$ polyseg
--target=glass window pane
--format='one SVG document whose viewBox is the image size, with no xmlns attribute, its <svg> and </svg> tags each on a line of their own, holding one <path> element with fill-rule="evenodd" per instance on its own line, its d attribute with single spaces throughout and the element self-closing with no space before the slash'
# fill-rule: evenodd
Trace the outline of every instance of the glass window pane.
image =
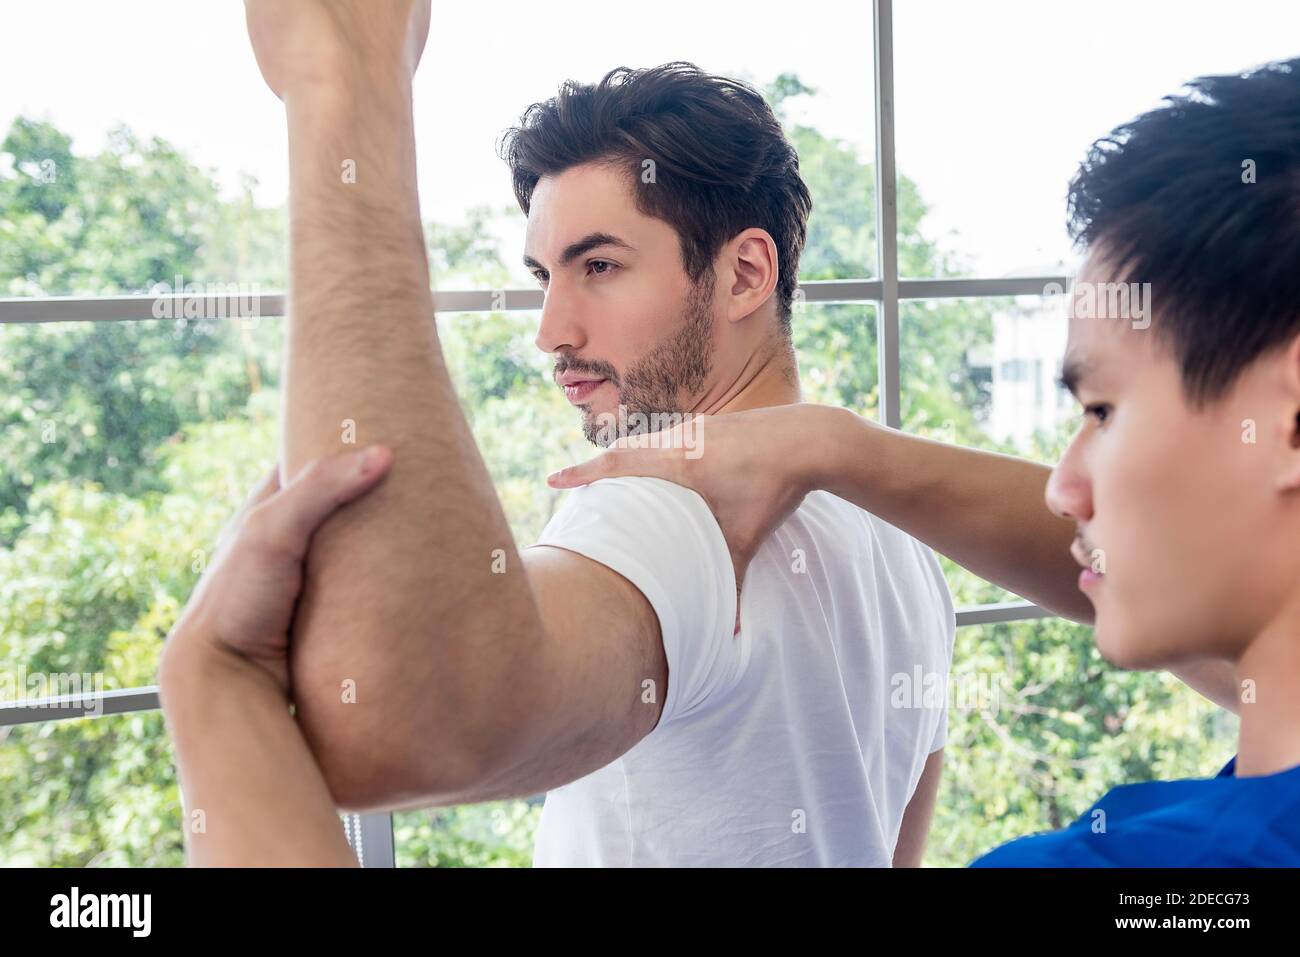
<svg viewBox="0 0 1300 957">
<path fill-rule="evenodd" d="M 153 685 L 160 646 L 206 563 L 221 529 L 275 458 L 281 322 L 265 319 L 258 321 L 77 323 L 0 325 L 0 627 L 0 661 L 41 673 L 100 674 L 105 689 Z"/>
<path fill-rule="evenodd" d="M 395 813 L 393 822 L 397 867 L 531 867 L 536 829 L 539 821 L 544 794 L 529 799 L 492 802 L 482 804 Z"/>
<path fill-rule="evenodd" d="M 1050 465 L 1056 463 L 1078 423 L 1078 413 L 1072 397 L 1057 384 L 1066 333 L 1065 298 L 1024 296 L 977 299 L 910 300 L 900 303 L 901 416 L 904 430 L 938 440 L 1019 456 Z M 981 579 L 946 558 L 938 556 L 958 607 L 1022 599 Z"/>
<path fill-rule="evenodd" d="M 1152 107 L 1194 76 L 1242 70 L 1266 61 L 1293 57 L 1300 26 L 1300 6 L 1288 0 L 1264 0 L 1245 9 L 1211 0 L 1096 0 L 1062 3 L 1009 0 L 976 4 L 961 0 L 908 0 L 894 4 L 897 155 L 899 184 L 900 274 L 906 277 L 1049 274 L 1074 261 L 1065 229 L 1065 188 L 1090 143 L 1124 121 Z M 904 253 L 909 239 L 921 235 L 940 244 L 945 254 L 919 260 Z"/>
<path fill-rule="evenodd" d="M 27 674 L 86 674 L 91 687 L 110 689 L 152 685 L 163 640 L 195 584 L 219 532 L 275 457 L 283 322 L 264 318 L 258 321 L 13 324 L 0 326 L 0 375 L 6 397 L 0 411 L 0 660 Z M 537 313 L 440 314 L 440 334 L 457 389 L 519 543 L 534 542 L 564 493 L 546 487 L 545 474 L 597 453 L 580 432 L 579 419 L 548 376 L 552 361 L 534 347 Z M 807 399 L 838 402 L 875 415 L 876 381 L 874 307 L 799 303 L 794 317 Z M 467 854 L 488 854 L 486 833 L 499 825 L 509 832 L 501 853 L 514 862 L 528 824 L 516 807 L 453 814 L 410 825 L 406 860 L 445 861 L 429 849 L 449 840 Z M 108 739 L 85 732 L 87 761 Z M 133 861 L 150 851 L 134 843 L 121 853 Z"/>
<path fill-rule="evenodd" d="M 1021 456 L 1047 464 L 1055 464 L 1078 423 L 1078 409 L 1071 396 L 1057 382 L 1067 334 L 1066 297 L 1010 297 L 903 301 L 900 305 L 901 414 L 904 429 L 932 438 Z"/>
<path fill-rule="evenodd" d="M 876 307 L 871 303 L 826 304 L 805 302 L 795 306 L 792 323 L 804 401 L 843 406 L 874 420 L 879 420 L 879 403 Z"/>
<path fill-rule="evenodd" d="M 681 0 L 665 0 L 650 11 L 636 6 L 610 6 L 593 19 L 584 8 L 581 42 L 575 42 L 574 19 L 566 14 L 538 16 L 536 9 L 521 3 L 450 6 L 440 12 L 438 29 L 415 80 L 422 197 L 426 215 L 440 222 L 461 223 L 472 206 L 488 207 L 496 234 L 502 237 L 512 286 L 534 283 L 521 264 L 525 223 L 513 200 L 507 169 L 495 151 L 498 138 L 530 104 L 551 98 L 566 79 L 593 84 L 618 65 L 639 68 L 679 60 L 689 60 L 705 71 L 744 80 L 769 96 L 801 158 L 801 169 L 815 200 L 808 251 L 801 264 L 804 278 L 860 278 L 874 273 L 874 105 L 871 6 L 819 0 L 800 10 L 801 20 L 834 24 L 834 30 L 774 30 L 771 25 L 789 20 L 790 7 L 772 0 L 760 0 L 738 18 L 735 9 Z M 512 13 L 525 28 L 502 31 L 500 23 Z M 449 94 L 464 89 L 466 76 L 474 79 L 473 97 Z M 453 37 L 487 38 L 480 42 L 446 42 Z"/>
<path fill-rule="evenodd" d="M 284 287 L 287 163 L 282 104 L 265 88 L 247 41 L 242 6 L 139 0 L 130 19 L 96 0 L 53 0 L 10 10 L 5 24 L 12 34 L 36 39 L 8 50 L 0 69 L 0 218 L 13 228 L 0 247 L 0 297 L 146 292 L 158 283 L 242 283 L 266 291 Z M 597 42 L 586 10 L 580 43 L 570 16 L 544 16 L 523 3 L 465 5 L 441 10 L 415 83 L 419 181 L 425 219 L 471 237 L 470 249 L 434 250 L 434 271 L 442 288 L 533 286 L 520 261 L 525 227 L 496 145 L 531 103 L 551 98 L 566 79 L 595 82 L 613 68 L 690 60 L 705 70 L 746 80 L 768 96 L 800 153 L 816 209 L 803 266 L 807 278 L 861 278 L 874 272 L 874 135 L 870 8 L 819 2 L 803 15 L 836 23 L 835 31 L 773 31 L 769 23 L 788 16 L 787 7 L 765 0 L 739 20 L 729 8 L 672 0 L 653 8 L 614 7 L 597 17 L 605 42 Z M 221 70 L 174 70 L 159 84 L 156 51 L 137 24 L 166 23 L 171 36 L 203 36 L 206 50 L 220 51 Z M 49 22 L 76 23 L 76 30 L 49 31 Z M 521 23 L 518 30 L 501 30 L 502 19 Z"/>
<path fill-rule="evenodd" d="M 124 16 L 121 8 L 88 0 L 53 0 L 39 5 L 18 5 L 5 13 L 6 35 L 25 40 L 7 43 L 0 69 L 0 220 L 6 227 L 0 246 L 0 296 L 81 295 L 144 292 L 156 284 L 239 283 L 281 287 L 287 159 L 282 105 L 264 86 L 247 39 L 242 5 L 140 0 Z M 200 38 L 211 64 L 184 64 L 175 49 L 160 61 L 156 30 L 141 30 L 141 24 L 165 24 L 168 37 Z"/>
</svg>

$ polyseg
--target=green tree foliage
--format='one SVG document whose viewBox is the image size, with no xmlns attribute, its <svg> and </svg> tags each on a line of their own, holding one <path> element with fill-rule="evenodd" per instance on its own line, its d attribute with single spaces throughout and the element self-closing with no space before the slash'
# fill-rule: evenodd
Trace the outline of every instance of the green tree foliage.
<svg viewBox="0 0 1300 957">
<path fill-rule="evenodd" d="M 13 158 L 10 173 L 0 177 L 0 294 L 16 296 L 129 294 L 147 292 L 157 283 L 212 283 L 283 284 L 281 269 L 248 266 L 282 261 L 282 215 L 253 207 L 250 182 L 238 201 L 221 201 L 213 180 L 160 139 L 143 144 L 125 128 L 112 132 L 106 149 L 90 158 L 74 155 L 67 137 L 49 124 L 18 118 L 0 148 Z M 49 481 L 92 478 L 106 489 L 133 495 L 161 489 L 156 451 L 186 423 L 230 417 L 245 402 L 251 385 L 243 352 L 250 336 L 226 323 L 161 321 L 13 326 L 4 329 L 0 362 L 0 508 L 11 540 L 30 492 Z"/>
<path fill-rule="evenodd" d="M 283 323 L 145 321 L 0 327 L 0 664 L 16 672 L 100 674 L 109 689 L 151 685 L 161 643 L 193 587 L 221 527 L 274 458 Z M 944 784 L 928 857 L 933 864 L 959 865 L 1004 839 L 1067 823 L 1112 783 L 1211 772 L 1230 750 L 1233 724 L 1167 675 L 1118 673 L 1098 657 L 1087 628 L 1048 620 L 961 629 L 954 661 L 958 687 L 986 693 L 952 707 Z M 0 296 L 145 293 L 154 283 L 239 281 L 264 291 L 283 287 L 284 213 L 254 204 L 252 181 L 222 197 L 213 178 L 160 139 L 146 142 L 119 128 L 99 154 L 78 155 L 68 137 L 49 123 L 19 118 L 0 146 Z M 176 865 L 182 861 L 180 797 L 161 716 L 157 712 L 0 728 L 0 864 Z M 591 454 L 572 411 L 548 379 L 549 361 L 533 347 L 535 315 L 439 315 L 440 335 L 459 394 L 519 542 L 533 541 L 560 501 L 542 480 L 548 471 Z M 989 407 L 988 371 L 969 361 L 971 351 L 991 342 L 994 301 L 954 300 L 908 305 L 900 325 L 904 428 L 991 448 L 979 426 Z M 816 204 L 800 272 L 804 280 L 870 277 L 876 260 L 874 168 L 848 145 L 786 120 Z M 527 866 L 540 806 L 537 798 L 395 815 L 399 863 L 405 866 Z M 794 325 L 806 397 L 875 414 L 879 400 L 874 312 L 863 304 L 796 304 Z M 487 227 L 496 211 L 476 208 L 459 225 L 428 225 L 432 274 L 440 287 L 504 288 L 510 275 Z M 915 183 L 899 177 L 899 271 L 910 278 L 956 275 L 959 264 L 923 231 L 926 209 Z M 959 605 L 1006 599 L 1004 593 L 945 562 Z M 792 97 L 816 95 L 792 75 L 782 75 L 767 90 L 780 116 Z M 1049 461 L 1064 436 L 1043 436 L 1034 455 Z"/>
</svg>

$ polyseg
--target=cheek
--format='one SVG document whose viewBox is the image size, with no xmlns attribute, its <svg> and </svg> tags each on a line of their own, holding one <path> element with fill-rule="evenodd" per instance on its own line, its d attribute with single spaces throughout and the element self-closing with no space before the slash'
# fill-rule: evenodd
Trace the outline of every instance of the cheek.
<svg viewBox="0 0 1300 957">
<path fill-rule="evenodd" d="M 1129 666 L 1151 667 L 1176 649 L 1205 648 L 1232 630 L 1231 616 L 1251 559 L 1250 535 L 1239 506 L 1242 489 L 1250 486 L 1237 436 L 1223 437 L 1218 428 L 1204 421 L 1182 422 L 1169 415 L 1160 421 L 1131 422 L 1107 436 L 1106 447 L 1095 462 L 1093 478 L 1095 517 L 1089 531 L 1106 556 L 1107 575 L 1098 612 L 1098 645 L 1108 658 Z"/>
<path fill-rule="evenodd" d="M 644 330 L 635 317 L 623 316 L 616 322 L 611 322 L 602 332 L 598 343 L 592 343 L 592 353 L 610 363 L 621 378 L 625 378 L 628 371 L 636 365 L 638 360 L 648 350 L 643 340 Z"/>
<path fill-rule="evenodd" d="M 1197 516 L 1204 511 L 1206 495 L 1200 480 L 1201 466 L 1188 455 L 1187 448 L 1151 422 L 1132 421 L 1116 424 L 1098 445 L 1091 463 L 1094 517 L 1087 533 L 1095 545 L 1104 551 L 1109 590 L 1124 596 L 1127 602 L 1147 601 L 1186 580 L 1187 566 L 1204 545 L 1200 538 L 1204 526 Z"/>
<path fill-rule="evenodd" d="M 1094 494 L 1095 520 L 1093 526 L 1099 539 L 1104 528 L 1110 537 L 1141 522 L 1141 518 L 1168 488 L 1173 467 L 1152 442 L 1150 430 L 1142 422 L 1119 422 L 1112 425 L 1099 436 L 1089 462 Z"/>
<path fill-rule="evenodd" d="M 647 358 L 653 355 L 671 333 L 654 316 L 636 316 L 628 318 L 627 324 L 609 338 L 604 354 L 615 368 L 623 382 L 627 382 L 628 374 L 643 366 Z"/>
<path fill-rule="evenodd" d="M 682 320 L 685 291 L 653 278 L 660 274 L 652 270 L 639 270 L 635 277 L 625 275 L 613 280 L 607 298 L 620 317 L 616 324 L 625 352 L 635 357 L 643 354 L 678 330 Z M 614 282 L 618 284 L 617 289 L 612 288 Z"/>
</svg>

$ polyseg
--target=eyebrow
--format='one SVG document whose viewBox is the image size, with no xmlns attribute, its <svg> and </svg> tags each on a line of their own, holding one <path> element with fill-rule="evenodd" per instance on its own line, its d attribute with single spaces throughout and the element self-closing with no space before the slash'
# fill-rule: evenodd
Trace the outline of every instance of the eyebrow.
<svg viewBox="0 0 1300 957">
<path fill-rule="evenodd" d="M 592 232 L 566 246 L 560 255 L 559 262 L 562 267 L 567 266 L 580 256 L 594 249 L 606 246 L 613 246 L 629 250 L 635 250 L 631 244 L 612 234 L 601 232 Z M 546 269 L 543 265 L 530 255 L 524 254 L 522 262 L 529 270 Z"/>
<path fill-rule="evenodd" d="M 1092 363 L 1082 357 L 1075 355 L 1067 355 L 1063 362 L 1061 373 L 1058 378 L 1058 383 L 1067 390 L 1077 399 L 1079 385 L 1092 368 Z"/>
</svg>

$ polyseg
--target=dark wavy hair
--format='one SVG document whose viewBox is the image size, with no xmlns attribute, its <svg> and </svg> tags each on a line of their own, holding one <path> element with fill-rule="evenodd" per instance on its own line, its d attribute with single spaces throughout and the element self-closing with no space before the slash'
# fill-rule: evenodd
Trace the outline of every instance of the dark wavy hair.
<svg viewBox="0 0 1300 957">
<path fill-rule="evenodd" d="M 679 237 L 683 266 L 692 283 L 700 284 L 724 243 L 749 227 L 761 227 L 773 237 L 778 253 L 777 315 L 782 331 L 789 336 L 792 303 L 812 205 L 811 196 L 800 175 L 798 157 L 764 97 L 743 82 L 705 73 L 691 63 L 678 61 L 647 69 L 615 68 L 596 85 L 565 81 L 556 96 L 528 107 L 517 126 L 505 132 L 498 151 L 510 167 L 516 199 L 526 215 L 538 179 L 589 162 L 610 162 L 625 169 L 641 212 L 672 225 Z M 642 182 L 646 159 L 654 161 L 654 183 Z"/>
<path fill-rule="evenodd" d="M 1199 405 L 1223 396 L 1250 363 L 1300 333 L 1300 59 L 1271 62 L 1244 74 L 1199 77 L 1186 85 L 1187 92 L 1164 98 L 1164 105 L 1121 125 L 1093 144 L 1070 185 L 1067 220 L 1072 238 L 1081 246 L 1106 245 L 1125 281 L 1151 282 L 1153 331 L 1173 350 L 1187 397 Z"/>
</svg>

